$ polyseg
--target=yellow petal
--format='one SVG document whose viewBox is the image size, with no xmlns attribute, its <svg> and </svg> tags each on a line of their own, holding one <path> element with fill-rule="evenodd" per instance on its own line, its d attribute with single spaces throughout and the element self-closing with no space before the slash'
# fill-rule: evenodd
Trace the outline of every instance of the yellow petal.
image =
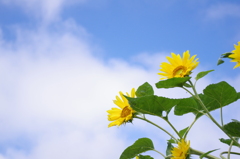
<svg viewBox="0 0 240 159">
<path fill-rule="evenodd" d="M 135 113 L 135 112 L 130 106 L 127 99 L 124 96 L 122 92 L 119 92 L 120 96 L 116 96 L 116 100 L 113 100 L 113 102 L 120 108 L 111 108 L 113 109 L 106 111 L 109 113 L 108 116 L 108 120 L 114 122 L 111 122 L 108 126 L 108 127 L 115 126 L 120 126 L 122 124 L 127 122 L 128 121 L 133 119 L 133 113 Z M 132 88 L 129 96 L 129 93 L 125 93 L 130 97 L 135 97 L 135 90 L 136 89 Z"/>
<path fill-rule="evenodd" d="M 165 79 L 167 79 L 175 77 L 184 77 L 189 75 L 192 71 L 194 69 L 197 67 L 199 62 L 197 60 L 199 59 L 195 59 L 196 55 L 190 57 L 190 55 L 189 51 L 185 51 L 183 54 L 183 56 L 182 58 L 179 54 L 171 53 L 171 56 L 173 57 L 166 57 L 169 63 L 165 62 L 162 62 L 160 66 L 160 70 L 161 72 L 157 74 L 164 77 L 160 77 L 160 80 Z"/>
</svg>

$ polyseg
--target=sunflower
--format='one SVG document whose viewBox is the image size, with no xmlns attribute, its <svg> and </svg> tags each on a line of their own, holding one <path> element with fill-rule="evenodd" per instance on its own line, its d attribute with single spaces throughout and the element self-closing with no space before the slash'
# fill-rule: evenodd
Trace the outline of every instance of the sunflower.
<svg viewBox="0 0 240 159">
<path fill-rule="evenodd" d="M 230 62 L 237 62 L 237 64 L 233 67 L 235 68 L 240 67 L 240 42 L 238 42 L 238 45 L 235 45 L 234 43 L 235 50 L 232 51 L 233 54 L 229 55 L 229 58 L 232 58 L 232 61 Z"/>
<path fill-rule="evenodd" d="M 183 53 L 183 57 L 181 58 L 182 57 L 178 54 L 171 53 L 172 57 L 173 58 L 166 56 L 168 57 L 166 57 L 169 62 L 170 63 L 165 62 L 161 63 L 160 67 L 161 69 L 159 70 L 163 72 L 159 73 L 157 73 L 161 76 L 160 80 L 165 79 L 167 79 L 177 77 L 184 77 L 190 75 L 192 70 L 196 68 L 198 66 L 199 62 L 197 62 L 198 58 L 197 59 L 193 59 L 197 56 L 195 55 L 191 57 L 190 56 L 189 51 L 187 51 Z"/>
<path fill-rule="evenodd" d="M 113 100 L 113 102 L 120 108 L 111 108 L 113 109 L 106 111 L 109 113 L 108 118 L 109 121 L 113 121 L 108 126 L 108 127 L 115 126 L 120 126 L 120 125 L 129 121 L 131 122 L 133 118 L 133 113 L 135 113 L 135 112 L 130 106 L 127 99 L 126 99 L 121 91 L 119 92 L 120 96 L 116 96 L 116 100 Z M 135 89 L 133 88 L 130 95 L 127 93 L 125 94 L 129 97 L 135 98 Z"/>
<path fill-rule="evenodd" d="M 187 143 L 184 139 L 180 139 L 182 140 L 178 142 L 178 146 L 173 148 L 173 150 L 171 152 L 173 157 L 170 158 L 172 159 L 187 159 L 189 155 L 188 152 L 190 147 L 190 143 L 188 140 Z"/>
</svg>

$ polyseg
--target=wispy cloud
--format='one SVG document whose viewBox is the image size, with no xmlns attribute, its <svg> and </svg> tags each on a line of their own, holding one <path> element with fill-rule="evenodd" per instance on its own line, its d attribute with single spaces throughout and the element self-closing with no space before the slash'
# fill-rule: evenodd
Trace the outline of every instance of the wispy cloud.
<svg viewBox="0 0 240 159">
<path fill-rule="evenodd" d="M 160 61 L 165 61 L 163 53 L 157 53 L 153 55 L 147 53 L 143 53 L 133 58 L 131 62 L 119 59 L 102 60 L 96 56 L 99 47 L 92 43 L 91 34 L 83 27 L 77 24 L 72 20 L 63 21 L 58 19 L 61 11 L 65 4 L 70 3 L 64 0 L 56 1 L 42 1 L 38 0 L 32 1 L 24 0 L 25 3 L 19 0 L 13 0 L 7 1 L 1 0 L 8 5 L 13 3 L 22 7 L 28 13 L 33 12 L 34 16 L 39 16 L 50 23 L 46 27 L 41 20 L 39 27 L 27 31 L 23 26 L 15 26 L 16 39 L 11 41 L 7 41 L 0 36 L 0 135 L 0 159 L 35 159 L 50 158 L 67 159 L 65 158 L 77 159 L 81 158 L 88 159 L 96 158 L 107 159 L 118 158 L 121 153 L 130 143 L 129 138 L 133 136 L 132 140 L 136 140 L 139 134 L 123 133 L 124 130 L 131 132 L 132 128 L 136 131 L 155 139 L 157 147 L 161 152 L 165 152 L 165 135 L 156 131 L 149 131 L 154 133 L 151 135 L 148 130 L 156 130 L 153 128 L 136 120 L 133 125 L 128 125 L 123 128 L 107 128 L 108 123 L 106 110 L 115 106 L 112 101 L 120 90 L 124 92 L 129 91 L 132 87 L 136 87 L 147 81 L 154 85 L 159 79 L 157 74 L 159 67 Z M 189 137 L 192 141 L 194 147 L 202 150 L 206 147 L 203 133 L 199 131 L 208 127 L 205 134 L 213 134 L 213 136 L 221 136 L 215 128 L 210 124 L 206 124 L 208 120 L 204 118 L 197 122 L 192 132 Z M 184 97 L 188 96 L 186 92 L 178 90 L 156 90 L 156 94 L 168 97 Z M 190 122 L 193 116 L 187 115 L 182 118 L 170 116 L 171 121 L 176 124 L 178 130 L 186 127 L 188 122 Z M 217 79 L 204 78 L 198 82 L 198 90 L 202 90 L 204 86 Z M 213 141 L 210 147 L 218 148 L 219 141 Z M 233 85 L 238 85 L 239 78 L 237 79 L 232 79 Z M 164 144 L 157 142 L 158 140 L 164 139 Z M 161 126 L 166 127 L 166 123 L 161 123 Z M 69 1 L 72 3 L 78 2 L 76 1 Z M 233 112 L 232 109 L 227 112 Z M 235 109 L 234 113 L 238 114 Z M 147 69 L 143 68 L 144 65 Z"/>
<path fill-rule="evenodd" d="M 94 45 L 90 44 L 88 34 L 82 27 L 77 25 L 71 21 L 65 21 L 50 29 L 40 27 L 33 30 L 26 30 L 21 27 L 17 28 L 17 37 L 15 41 L 11 42 L 1 39 L 0 53 L 0 71 L 1 77 L 0 82 L 1 112 L 0 110 L 1 132 L 0 142 L 3 147 L 0 152 L 5 158 L 21 158 L 25 159 L 56 158 L 114 158 L 120 154 L 126 145 L 123 139 L 119 138 L 116 129 L 107 129 L 108 124 L 106 111 L 115 105 L 112 101 L 120 90 L 126 92 L 148 80 L 152 80 L 155 77 L 145 70 L 132 65 L 125 61 L 114 59 L 104 62 L 94 56 L 95 52 Z M 19 138 L 22 138 L 21 143 L 19 143 Z M 115 150 L 111 149 L 114 144 Z M 106 152 L 107 148 L 112 151 Z"/>
<path fill-rule="evenodd" d="M 0 0 L 0 4 L 1 3 L 8 6 L 19 6 L 19 8 L 23 10 L 26 14 L 30 16 L 38 19 L 46 23 L 50 23 L 48 22 L 59 20 L 60 16 L 59 16 L 62 10 L 63 9 L 67 6 L 72 5 L 78 3 L 83 3 L 87 1 L 88 0 L 50 0 L 52 1 L 46 0 Z"/>
<path fill-rule="evenodd" d="M 240 11 L 239 13 L 240 7 L 240 5 L 239 4 L 227 3 L 221 3 L 213 5 L 206 10 L 206 17 L 209 19 L 220 19 L 232 17 L 238 17 L 239 19 L 240 15 Z"/>
<path fill-rule="evenodd" d="M 31 159 L 54 158 L 64 159 L 67 158 L 75 159 L 80 158 L 101 158 L 108 159 L 117 158 L 129 143 L 127 135 L 132 135 L 127 133 L 120 134 L 125 130 L 115 128 L 107 128 L 108 123 L 106 111 L 115 105 L 111 102 L 120 90 L 124 92 L 129 91 L 132 87 L 136 87 L 147 81 L 153 84 L 158 81 L 157 71 L 159 67 L 153 68 L 160 63 L 158 61 L 164 60 L 162 54 L 156 54 L 152 56 L 146 53 L 142 54 L 132 59 L 145 65 L 148 69 L 143 68 L 123 60 L 110 58 L 108 61 L 103 61 L 94 56 L 96 50 L 91 43 L 91 38 L 84 28 L 76 24 L 70 20 L 53 25 L 51 29 L 40 27 L 33 30 L 26 30 L 20 27 L 18 28 L 16 41 L 10 42 L 1 39 L 0 52 L 0 97 L 0 119 L 1 123 L 0 128 L 0 142 L 2 159 Z M 204 150 L 205 142 L 203 134 L 201 130 L 205 128 L 208 119 L 201 119 L 197 123 L 189 137 L 192 141 L 192 145 L 196 148 Z M 156 131 L 149 131 L 155 133 L 151 134 L 147 130 L 156 130 L 150 126 L 146 129 L 147 125 L 136 120 L 133 125 L 128 125 L 124 128 L 129 129 L 133 128 L 139 132 L 148 134 L 140 137 L 149 137 L 155 139 L 166 139 L 163 133 Z M 170 118 L 177 127 L 178 130 L 185 128 L 194 117 L 187 115 L 182 118 L 170 116 Z M 171 97 L 179 97 L 188 96 L 186 92 L 178 90 L 157 90 L 155 94 Z M 201 79 L 198 84 L 200 90 L 212 81 L 208 79 Z M 208 128 L 206 133 L 221 137 L 216 128 Z M 161 152 L 165 152 L 165 145 L 155 142 L 157 147 Z M 213 149 L 218 147 L 213 147 L 219 144 L 218 140 L 213 142 L 211 146 Z M 136 133 L 132 139 L 136 141 Z M 164 127 L 168 125 L 160 123 Z M 233 83 L 237 84 L 234 79 Z"/>
</svg>

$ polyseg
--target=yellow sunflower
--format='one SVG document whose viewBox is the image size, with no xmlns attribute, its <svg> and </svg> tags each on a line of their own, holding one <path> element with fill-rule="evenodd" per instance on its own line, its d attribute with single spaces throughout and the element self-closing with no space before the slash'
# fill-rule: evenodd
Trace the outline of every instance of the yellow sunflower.
<svg viewBox="0 0 240 159">
<path fill-rule="evenodd" d="M 238 42 L 238 45 L 235 45 L 234 43 L 235 50 L 232 51 L 233 54 L 232 54 L 228 56 L 233 59 L 231 62 L 237 62 L 237 64 L 233 67 L 235 68 L 240 67 L 240 42 Z"/>
<path fill-rule="evenodd" d="M 168 57 L 166 57 L 169 62 L 170 63 L 165 62 L 161 63 L 160 67 L 161 69 L 159 70 L 163 72 L 159 73 L 157 73 L 161 76 L 160 80 L 165 79 L 167 79 L 177 77 L 184 77 L 190 75 L 192 70 L 196 68 L 198 66 L 199 62 L 197 62 L 198 58 L 197 59 L 193 59 L 197 56 L 195 55 L 191 57 L 190 56 L 189 51 L 187 51 L 183 53 L 183 57 L 181 58 L 182 57 L 178 54 L 171 53 L 172 57 L 173 58 L 166 56 Z"/>
<path fill-rule="evenodd" d="M 190 147 L 190 143 L 188 140 L 187 142 L 183 139 L 182 138 L 180 142 L 178 142 L 178 146 L 173 148 L 173 150 L 171 152 L 173 157 L 170 158 L 172 159 L 185 159 L 187 158 L 189 154 L 188 153 Z"/>
<path fill-rule="evenodd" d="M 108 118 L 109 121 L 113 121 L 108 126 L 108 127 L 115 126 L 120 126 L 122 124 L 132 120 L 133 118 L 133 113 L 135 113 L 135 112 L 130 106 L 127 99 L 124 97 L 122 92 L 119 92 L 120 96 L 116 96 L 116 100 L 113 100 L 113 102 L 120 108 L 111 108 L 113 109 L 106 111 L 109 113 Z M 125 94 L 129 97 L 135 98 L 135 89 L 133 88 L 130 95 L 127 93 Z"/>
</svg>

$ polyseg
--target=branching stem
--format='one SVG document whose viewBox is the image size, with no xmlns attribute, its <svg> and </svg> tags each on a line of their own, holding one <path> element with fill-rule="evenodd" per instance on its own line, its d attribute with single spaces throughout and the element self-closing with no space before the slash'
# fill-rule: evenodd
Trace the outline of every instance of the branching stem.
<svg viewBox="0 0 240 159">
<path fill-rule="evenodd" d="M 151 149 L 154 151 L 158 153 L 165 158 L 167 157 L 160 152 L 154 149 Z"/>
<path fill-rule="evenodd" d="M 240 145 L 232 136 L 225 132 L 226 131 L 222 128 L 223 127 L 219 125 L 219 124 L 212 116 L 209 112 L 208 110 L 198 95 L 198 94 L 195 88 L 190 80 L 189 81 L 192 86 L 192 90 L 193 89 L 195 95 L 194 96 L 199 103 L 202 107 L 208 116 L 221 130 L 231 139 L 235 142 L 235 144 L 239 146 L 240 148 Z"/>
<path fill-rule="evenodd" d="M 228 152 L 228 157 L 226 158 L 230 159 L 230 155 L 231 149 L 233 145 L 233 141 L 231 141 Z"/>
<path fill-rule="evenodd" d="M 175 132 L 179 137 L 180 138 L 181 138 L 180 134 L 178 132 L 172 124 L 167 120 L 163 118 L 161 119 L 163 119 L 168 123 Z"/>
<path fill-rule="evenodd" d="M 137 118 L 145 121 L 157 127 L 166 133 L 170 136 L 177 141 L 177 140 L 174 136 L 164 129 L 158 125 L 149 120 L 145 118 L 142 118 L 137 116 L 134 118 Z"/>
<path fill-rule="evenodd" d="M 204 154 L 205 154 L 205 153 L 198 150 L 196 150 L 192 148 L 190 148 L 190 153 L 193 154 L 200 156 Z M 207 154 L 209 155 L 204 156 L 205 158 L 212 159 L 220 159 L 218 157 L 211 155 Z"/>
<path fill-rule="evenodd" d="M 223 111 L 222 110 L 223 108 L 221 106 L 220 111 L 221 123 L 222 127 L 224 125 L 223 118 Z"/>
<path fill-rule="evenodd" d="M 194 120 L 188 128 L 186 132 L 183 137 L 185 140 L 186 138 L 188 133 L 194 124 L 197 120 L 197 118 L 194 119 Z"/>
<path fill-rule="evenodd" d="M 221 153 L 220 156 L 222 159 L 227 159 L 222 155 L 224 154 L 228 154 L 228 153 L 236 155 L 240 155 L 240 153 L 236 152 L 233 152 L 225 151 Z"/>
</svg>

